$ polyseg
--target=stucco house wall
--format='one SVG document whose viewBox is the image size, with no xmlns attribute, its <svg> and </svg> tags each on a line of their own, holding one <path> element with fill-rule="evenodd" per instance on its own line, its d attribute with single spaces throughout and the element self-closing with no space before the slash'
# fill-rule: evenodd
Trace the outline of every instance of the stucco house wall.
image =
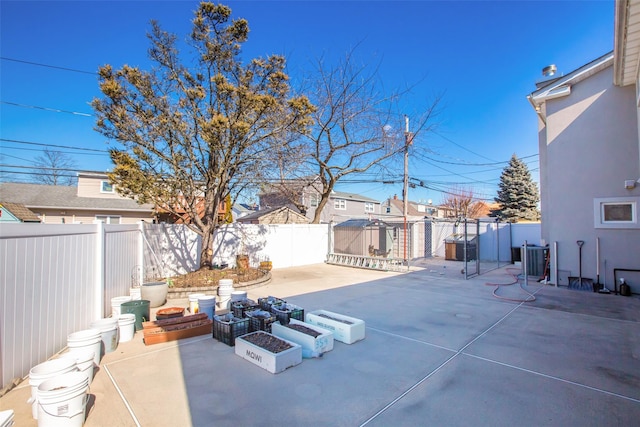
<svg viewBox="0 0 640 427">
<path fill-rule="evenodd" d="M 640 230 L 637 223 L 616 228 L 603 228 L 599 226 L 599 208 L 594 207 L 600 199 L 625 198 L 632 201 L 640 195 L 640 188 L 625 189 L 624 181 L 637 177 L 639 169 L 638 128 L 638 112 L 636 106 L 635 88 L 631 86 L 620 87 L 613 84 L 613 59 L 603 57 L 595 73 L 570 84 L 570 95 L 548 98 L 542 106 L 539 122 L 540 175 L 542 224 L 542 240 L 552 245 L 557 242 L 557 268 L 562 271 L 557 278 L 552 267 L 552 282 L 561 284 L 562 272 L 574 277 L 579 275 L 579 255 L 578 240 L 585 241 L 582 251 L 582 276 L 596 280 L 597 273 L 596 252 L 596 239 L 600 238 L 600 278 L 613 288 L 613 268 L 640 268 Z M 606 272 L 603 260 L 607 260 Z"/>
</svg>

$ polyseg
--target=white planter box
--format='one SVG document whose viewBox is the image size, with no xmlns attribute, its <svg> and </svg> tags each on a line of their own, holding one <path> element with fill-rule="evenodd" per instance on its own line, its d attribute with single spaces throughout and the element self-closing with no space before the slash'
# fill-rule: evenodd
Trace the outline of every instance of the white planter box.
<svg viewBox="0 0 640 427">
<path fill-rule="evenodd" d="M 328 311 L 324 310 L 316 310 L 306 314 L 306 322 L 315 325 L 333 332 L 334 339 L 347 344 L 351 344 L 365 338 L 365 322 L 359 319 Z M 340 320 L 346 321 L 350 323 L 341 322 Z"/>
<path fill-rule="evenodd" d="M 275 374 L 283 371 L 290 367 L 300 364 L 302 361 L 302 347 L 294 342 L 286 340 L 285 341 L 293 347 L 278 353 L 273 353 L 244 339 L 244 337 L 255 334 L 263 334 L 283 340 L 283 339 L 263 331 L 258 331 L 236 338 L 235 343 L 235 354 L 268 371 Z"/>
<path fill-rule="evenodd" d="M 300 325 L 309 328 L 321 334 L 316 337 L 312 336 L 283 325 L 277 322 L 272 324 L 272 334 L 285 339 L 285 340 L 292 341 L 302 346 L 302 355 L 307 358 L 312 357 L 319 357 L 324 353 L 332 350 L 334 341 L 333 334 L 331 331 L 309 323 L 305 323 L 295 319 L 291 319 L 288 325 Z"/>
</svg>

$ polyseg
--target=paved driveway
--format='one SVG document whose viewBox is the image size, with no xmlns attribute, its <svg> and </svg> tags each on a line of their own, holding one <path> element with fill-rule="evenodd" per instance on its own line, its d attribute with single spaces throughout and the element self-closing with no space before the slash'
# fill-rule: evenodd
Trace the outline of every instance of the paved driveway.
<svg viewBox="0 0 640 427">
<path fill-rule="evenodd" d="M 285 426 L 417 426 L 637 426 L 640 419 L 640 299 L 575 291 L 531 282 L 526 292 L 517 285 L 503 287 L 487 286 L 485 282 L 506 283 L 513 281 L 505 268 L 468 281 L 429 267 L 405 274 L 379 272 L 324 265 L 274 271 L 271 284 L 249 291 L 249 297 L 275 295 L 308 310 L 325 309 L 365 320 L 367 338 L 351 345 L 336 342 L 331 352 L 274 375 L 236 356 L 233 349 L 206 336 L 145 347 L 138 332 L 134 341 L 122 344 L 105 358 L 91 388 L 90 412 L 85 426 Z M 7 402 L 22 402 L 17 396 L 25 391 L 23 386 L 3 398 L 1 409 L 7 409 Z M 25 416 L 21 425 L 37 425 Z"/>
</svg>

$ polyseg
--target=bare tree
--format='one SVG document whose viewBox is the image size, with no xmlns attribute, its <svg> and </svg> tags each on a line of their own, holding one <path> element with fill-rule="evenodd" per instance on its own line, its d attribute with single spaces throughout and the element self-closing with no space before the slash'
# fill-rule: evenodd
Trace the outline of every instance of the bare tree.
<svg viewBox="0 0 640 427">
<path fill-rule="evenodd" d="M 74 186 L 77 179 L 75 172 L 77 167 L 75 161 L 69 156 L 62 152 L 45 148 L 42 155 L 36 156 L 34 160 L 34 167 L 32 170 L 32 181 L 49 185 Z"/>
<path fill-rule="evenodd" d="M 116 168 L 109 175 L 120 193 L 143 202 L 150 202 L 180 219 L 202 237 L 200 268 L 211 267 L 213 252 L 213 232 L 219 223 L 218 207 L 230 194 L 234 200 L 243 190 L 252 185 L 271 164 L 271 153 L 288 150 L 280 144 L 289 140 L 281 136 L 292 132 L 304 133 L 312 107 L 306 97 L 291 97 L 284 57 L 274 56 L 253 59 L 245 65 L 240 58 L 241 45 L 247 40 L 249 32 L 248 23 L 245 19 L 230 20 L 231 10 L 225 6 L 202 1 L 197 8 L 188 40 L 193 57 L 182 60 L 175 35 L 162 30 L 157 22 L 152 22 L 149 55 L 154 65 L 149 72 L 127 66 L 117 71 L 108 65 L 99 68 L 100 88 L 105 98 L 92 102 L 97 116 L 97 131 L 123 145 L 123 149 L 113 149 L 110 154 Z"/>
<path fill-rule="evenodd" d="M 309 145 L 309 161 L 299 171 L 312 178 L 320 197 L 312 223 L 319 223 L 322 211 L 337 183 L 346 176 L 376 169 L 384 169 L 387 161 L 403 151 L 407 143 L 420 141 L 415 137 L 421 132 L 427 131 L 435 114 L 438 100 L 429 105 L 422 117 L 418 120 L 410 138 L 405 137 L 403 122 L 405 116 L 399 111 L 398 102 L 404 93 L 383 94 L 383 84 L 378 79 L 377 70 L 364 66 L 356 66 L 352 51 L 338 65 L 329 66 L 320 59 L 317 63 L 316 72 L 308 79 L 304 91 L 316 108 L 312 114 L 313 124 L 311 131 L 303 136 Z"/>
<path fill-rule="evenodd" d="M 487 207 L 486 203 L 475 199 L 473 191 L 457 187 L 449 190 L 441 205 L 447 208 L 451 211 L 453 217 L 458 218 L 477 218 L 483 215 L 487 211 Z"/>
</svg>

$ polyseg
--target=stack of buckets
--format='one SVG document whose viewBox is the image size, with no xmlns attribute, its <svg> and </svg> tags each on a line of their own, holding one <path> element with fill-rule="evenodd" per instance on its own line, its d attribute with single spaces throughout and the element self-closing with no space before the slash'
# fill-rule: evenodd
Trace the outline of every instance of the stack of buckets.
<svg viewBox="0 0 640 427">
<path fill-rule="evenodd" d="M 227 307 L 229 303 L 231 294 L 233 291 L 233 279 L 220 279 L 218 289 L 218 295 L 220 299 L 219 303 L 220 307 Z"/>
<path fill-rule="evenodd" d="M 31 387 L 31 397 L 27 402 L 32 404 L 32 417 L 38 420 L 38 427 L 59 426 L 63 425 L 69 427 L 81 427 L 85 420 L 85 409 L 87 401 L 87 393 L 89 385 L 89 380 L 85 372 L 79 372 L 76 359 L 72 357 L 62 357 L 39 364 L 31 369 L 29 375 L 29 383 Z M 90 363 L 93 367 L 93 357 Z"/>
<path fill-rule="evenodd" d="M 31 387 L 31 396 L 28 401 L 32 406 L 32 417 L 38 421 L 38 427 L 81 427 L 84 423 L 88 389 L 93 379 L 95 366 L 99 366 L 102 355 L 116 350 L 118 343 L 133 339 L 136 314 L 130 313 L 121 314 L 121 304 L 131 301 L 131 296 L 112 298 L 112 317 L 96 320 L 90 324 L 90 329 L 75 332 L 68 335 L 67 344 L 69 351 L 58 358 L 47 361 L 32 368 L 29 373 L 29 383 Z M 13 423 L 13 416 L 5 421 L 0 418 L 0 427 L 10 427 Z"/>
<path fill-rule="evenodd" d="M 118 342 L 126 342 L 132 340 L 135 332 L 135 327 L 136 315 L 133 313 L 128 313 L 122 314 L 121 305 L 133 300 L 131 296 L 119 296 L 111 299 L 112 313 L 112 318 L 116 318 L 117 320 L 119 331 L 119 337 Z"/>
</svg>

